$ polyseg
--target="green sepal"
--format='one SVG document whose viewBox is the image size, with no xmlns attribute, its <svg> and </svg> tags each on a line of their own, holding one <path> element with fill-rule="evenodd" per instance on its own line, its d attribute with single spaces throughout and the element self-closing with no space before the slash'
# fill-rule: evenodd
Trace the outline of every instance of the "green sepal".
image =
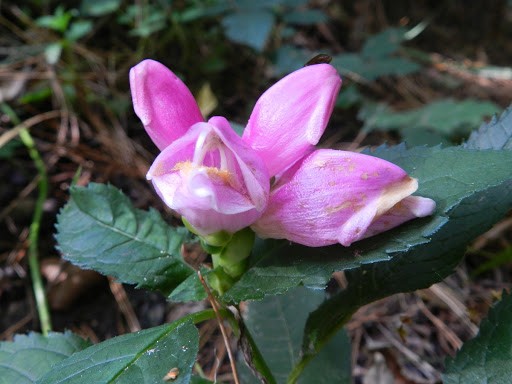
<svg viewBox="0 0 512 384">
<path fill-rule="evenodd" d="M 233 234 L 230 241 L 226 245 L 220 252 L 212 254 L 214 268 L 222 267 L 227 274 L 236 279 L 242 275 L 247 270 L 248 264 L 248 258 L 252 250 L 254 244 L 255 236 L 254 232 L 248 227 Z"/>
<path fill-rule="evenodd" d="M 207 280 L 212 290 L 213 290 L 221 296 L 230 288 L 231 288 L 237 280 L 232 277 L 226 273 L 223 267 L 217 267 L 209 272 L 207 276 Z"/>
<path fill-rule="evenodd" d="M 202 235 L 198 232 L 196 228 L 191 225 L 183 216 L 182 221 L 187 229 L 191 232 L 199 236 L 201 240 L 201 244 L 206 251 L 210 253 L 214 253 L 217 248 L 221 248 L 225 246 L 231 239 L 233 235 L 226 231 L 221 231 L 208 235 Z M 210 252 L 208 248 L 210 248 L 210 246 L 213 251 Z"/>
</svg>

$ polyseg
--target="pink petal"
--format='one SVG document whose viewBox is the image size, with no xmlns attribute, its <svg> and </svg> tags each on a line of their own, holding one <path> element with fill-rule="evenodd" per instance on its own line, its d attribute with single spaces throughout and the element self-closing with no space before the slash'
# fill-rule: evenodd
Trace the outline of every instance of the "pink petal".
<svg viewBox="0 0 512 384">
<path fill-rule="evenodd" d="M 184 134 L 193 124 L 203 121 L 198 105 L 186 85 L 171 71 L 159 62 L 151 60 L 144 60 L 130 70 L 130 83 L 134 108 L 135 112 L 141 120 L 147 132 L 157 147 L 162 150 Z"/>
<path fill-rule="evenodd" d="M 264 214 L 252 227 L 259 236 L 265 238 L 282 238 L 308 246 L 323 246 L 338 243 L 348 246 L 355 241 L 390 228 L 416 216 L 430 214 L 433 208 L 433 202 L 418 204 L 419 199 L 405 200 L 404 206 L 410 205 L 412 209 L 407 209 L 402 220 L 388 221 L 389 225 L 381 223 L 377 218 L 388 219 L 395 214 L 401 214 L 397 204 L 407 198 L 417 189 L 417 181 L 409 176 L 399 167 L 384 160 L 363 154 L 325 149 L 316 151 L 285 172 L 272 188 L 267 209 Z M 396 209 L 391 214 L 385 215 L 392 208 Z M 374 229 L 367 230 L 374 224 Z"/>
<path fill-rule="evenodd" d="M 275 84 L 264 93 L 257 102 L 255 106 L 243 135 L 243 139 L 263 158 L 267 166 L 271 177 L 280 173 L 304 156 L 317 144 L 326 127 L 333 108 L 336 97 L 341 86 L 341 80 L 335 68 L 327 64 L 319 64 L 304 67 L 290 74 Z"/>
<path fill-rule="evenodd" d="M 202 235 L 207 235 L 224 230 L 232 233 L 248 226 L 260 217 L 266 206 L 269 190 L 269 178 L 266 168 L 261 159 L 232 129 L 224 118 L 214 117 L 207 123 L 196 123 L 185 135 L 168 146 L 156 159 L 148 173 L 147 178 L 152 181 L 157 192 L 167 205 L 181 214 Z"/>
<path fill-rule="evenodd" d="M 381 233 L 398 226 L 403 223 L 412 219 L 429 216 L 436 210 L 436 204 L 432 199 L 416 196 L 409 196 L 399 202 L 388 211 L 373 221 L 365 233 L 364 238 L 372 236 Z"/>
</svg>

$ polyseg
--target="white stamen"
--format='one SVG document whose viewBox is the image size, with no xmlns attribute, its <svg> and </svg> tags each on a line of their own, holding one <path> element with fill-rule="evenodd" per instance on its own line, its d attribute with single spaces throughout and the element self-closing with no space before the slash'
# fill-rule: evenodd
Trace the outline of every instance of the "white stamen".
<svg viewBox="0 0 512 384">
<path fill-rule="evenodd" d="M 225 170 L 229 171 L 228 164 L 228 162 L 224 148 L 225 147 L 221 144 L 222 145 L 218 145 L 217 148 L 219 152 L 220 160 L 220 170 Z"/>
<path fill-rule="evenodd" d="M 207 140 L 211 132 L 210 130 L 203 130 L 199 135 L 196 142 L 192 163 L 197 166 L 201 166 L 203 163 L 206 154 L 210 146 Z"/>
</svg>

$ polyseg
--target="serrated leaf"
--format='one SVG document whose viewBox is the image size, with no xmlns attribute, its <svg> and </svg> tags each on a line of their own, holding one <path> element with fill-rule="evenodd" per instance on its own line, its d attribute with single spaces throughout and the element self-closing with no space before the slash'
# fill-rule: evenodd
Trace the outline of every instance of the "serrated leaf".
<svg viewBox="0 0 512 384">
<path fill-rule="evenodd" d="M 51 370 L 52 366 L 69 357 L 74 353 L 90 346 L 90 343 L 80 337 L 69 332 L 63 334 L 51 332 L 47 337 L 36 333 L 31 333 L 27 335 L 16 335 L 13 342 L 0 342 L 0 384 L 29 384 L 36 383 L 37 380 Z"/>
<path fill-rule="evenodd" d="M 406 39 L 406 28 L 389 28 L 376 35 L 370 37 L 366 41 L 361 52 L 334 56 L 332 63 L 342 74 L 352 75 L 356 74 L 369 81 L 373 81 L 383 76 L 401 76 L 413 73 L 417 71 L 421 68 L 419 64 L 408 59 L 400 57 L 395 55 L 399 48 L 401 43 Z"/>
<path fill-rule="evenodd" d="M 222 25 L 224 26 L 227 37 L 231 40 L 235 42 L 247 45 L 259 52 L 263 50 L 268 39 L 274 23 L 274 16 L 271 12 L 264 9 L 253 9 L 255 10 L 240 11 L 229 14 L 222 19 Z"/>
<path fill-rule="evenodd" d="M 392 162 L 402 167 L 412 176 L 418 178 L 420 186 L 417 194 L 435 199 L 437 206 L 436 212 L 432 217 L 414 220 L 383 234 L 358 242 L 347 248 L 338 245 L 318 248 L 309 248 L 282 241 L 267 241 L 268 247 L 254 252 L 251 267 L 224 296 L 225 301 L 237 302 L 250 299 L 261 299 L 268 295 L 281 294 L 296 286 L 301 285 L 324 288 L 333 271 L 353 269 L 376 264 L 387 277 L 380 282 L 390 291 L 395 292 L 426 287 L 441 280 L 451 272 L 462 256 L 464 246 L 476 236 L 486 230 L 503 216 L 512 206 L 512 151 L 474 151 L 456 147 L 443 149 L 439 147 L 430 148 L 420 147 L 408 150 L 403 146 L 393 148 L 381 148 L 372 154 Z M 387 264 L 392 270 L 407 271 L 398 279 L 385 268 Z M 405 264 L 409 269 L 401 269 L 401 264 Z M 412 272 L 415 279 L 408 279 Z M 455 252 L 447 252 L 453 247 Z"/>
<path fill-rule="evenodd" d="M 466 134 L 480 124 L 484 116 L 491 116 L 499 110 L 498 106 L 492 102 L 467 99 L 466 100 L 458 101 L 451 99 L 443 99 L 428 104 L 422 107 L 406 111 L 398 112 L 389 111 L 387 108 L 378 108 L 372 113 L 367 114 L 365 121 L 364 130 L 369 131 L 377 129 L 382 130 L 399 130 L 402 134 L 412 136 L 417 131 L 423 131 L 426 129 L 439 133 L 447 137 L 457 133 Z"/>
<path fill-rule="evenodd" d="M 505 149 L 509 150 L 512 149 L 512 107 L 508 107 L 499 117 L 494 116 L 491 122 L 482 125 L 479 130 L 473 132 L 464 146 L 465 148 L 474 149 L 496 149 L 494 150 Z"/>
<path fill-rule="evenodd" d="M 124 283 L 135 284 L 139 287 L 158 289 L 168 294 L 194 272 L 183 260 L 180 253 L 180 247 L 189 234 L 184 228 L 175 228 L 168 226 L 156 210 L 144 211 L 135 209 L 127 197 L 118 189 L 110 185 L 92 183 L 85 187 L 74 187 L 70 189 L 71 199 L 61 211 L 58 216 L 56 224 L 58 248 L 66 259 L 81 267 L 98 271 L 106 275 L 114 276 Z"/>
<path fill-rule="evenodd" d="M 482 321 L 479 333 L 475 338 L 466 342 L 453 358 L 447 358 L 446 372 L 443 376 L 443 383 L 448 384 L 457 384 L 461 383 L 468 384 L 486 383 L 493 384 L 509 383 L 512 375 L 512 325 L 512 295 L 504 294 L 502 300 L 490 310 L 487 318 Z"/>
<path fill-rule="evenodd" d="M 512 206 L 512 175 L 509 171 L 508 180 L 500 184 L 490 186 L 466 195 L 455 205 L 447 205 L 444 211 L 448 219 L 432 235 L 431 240 L 407 250 L 396 250 L 389 252 L 390 260 L 365 265 L 346 272 L 348 288 L 322 304 L 309 318 L 306 328 L 304 342 L 304 355 L 316 353 L 335 331 L 347 321 L 353 312 L 363 305 L 396 293 L 405 292 L 427 287 L 447 277 L 454 269 L 464 255 L 468 243 L 501 219 Z M 494 164 L 489 164 L 492 170 Z"/>
<path fill-rule="evenodd" d="M 53 367 L 52 371 L 39 380 L 37 384 L 45 384 L 122 383 L 158 383 L 163 382 L 163 378 L 171 369 L 176 368 L 179 376 L 172 383 L 189 383 L 191 376 L 191 371 L 197 355 L 199 338 L 197 329 L 192 323 L 185 321 L 178 321 L 173 323 L 113 338 L 74 354 Z"/>
<path fill-rule="evenodd" d="M 207 295 L 205 290 L 197 275 L 198 274 L 192 274 L 173 290 L 173 292 L 168 296 L 169 300 L 176 302 L 180 302 L 199 301 L 205 299 Z M 204 277 L 206 277 L 209 271 L 203 268 L 201 271 Z"/>
<path fill-rule="evenodd" d="M 268 364 L 277 383 L 285 383 L 292 368 L 299 359 L 302 339 L 302 331 L 309 312 L 316 308 L 325 298 L 325 292 L 302 288 L 297 288 L 285 295 L 276 297 L 269 297 L 262 301 L 248 303 L 244 317 L 246 324 L 258 347 Z M 314 360 L 299 382 L 305 384 L 336 382 L 346 382 L 340 379 L 350 377 L 350 343 L 344 332 L 336 338 L 325 352 Z M 243 382 L 258 382 L 255 378 L 250 377 L 246 372 Z"/>
</svg>

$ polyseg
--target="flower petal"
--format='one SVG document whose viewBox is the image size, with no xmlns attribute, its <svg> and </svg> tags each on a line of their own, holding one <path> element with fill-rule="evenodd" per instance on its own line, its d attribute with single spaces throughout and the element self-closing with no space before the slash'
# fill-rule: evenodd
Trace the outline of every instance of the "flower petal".
<svg viewBox="0 0 512 384">
<path fill-rule="evenodd" d="M 194 98 L 184 83 L 171 71 L 162 64 L 153 60 L 144 60 L 130 70 L 130 83 L 134 108 L 135 112 L 141 120 L 147 132 L 157 147 L 162 150 L 174 141 L 184 135 L 192 125 L 203 120 L 200 110 Z"/>
<path fill-rule="evenodd" d="M 395 165 L 384 160 L 363 154 L 325 149 L 316 151 L 285 172 L 272 189 L 267 209 L 264 214 L 252 227 L 260 237 L 282 238 L 309 246 L 323 246 L 338 243 L 347 246 L 356 241 L 390 228 L 416 216 L 430 214 L 435 203 L 424 204 L 416 199 L 404 201 L 404 206 L 410 206 L 400 220 L 391 218 L 402 213 L 397 204 L 405 199 L 417 189 L 417 181 L 407 175 L 405 171 Z M 371 225 L 375 226 L 368 232 Z"/>
<path fill-rule="evenodd" d="M 224 230 L 232 233 L 248 226 L 261 216 L 267 204 L 269 189 L 269 178 L 265 165 L 259 156 L 245 143 L 235 133 L 224 118 L 214 117 L 207 123 L 196 123 L 185 135 L 168 146 L 156 159 L 148 173 L 147 178 L 152 181 L 157 192 L 167 205 L 185 217 L 200 235 L 207 235 Z"/>
<path fill-rule="evenodd" d="M 424 217 L 431 215 L 436 210 L 436 204 L 432 199 L 416 196 L 409 196 L 399 202 L 389 210 L 373 221 L 365 233 L 364 238 L 372 236 L 386 231 L 412 219 Z"/>
<path fill-rule="evenodd" d="M 280 173 L 304 156 L 317 144 L 326 127 L 334 105 L 335 100 L 341 85 L 341 80 L 335 68 L 327 64 L 318 64 L 304 67 L 290 74 L 275 84 L 264 93 L 257 102 L 255 106 L 243 135 L 243 139 L 263 158 L 267 166 L 271 177 Z"/>
</svg>

